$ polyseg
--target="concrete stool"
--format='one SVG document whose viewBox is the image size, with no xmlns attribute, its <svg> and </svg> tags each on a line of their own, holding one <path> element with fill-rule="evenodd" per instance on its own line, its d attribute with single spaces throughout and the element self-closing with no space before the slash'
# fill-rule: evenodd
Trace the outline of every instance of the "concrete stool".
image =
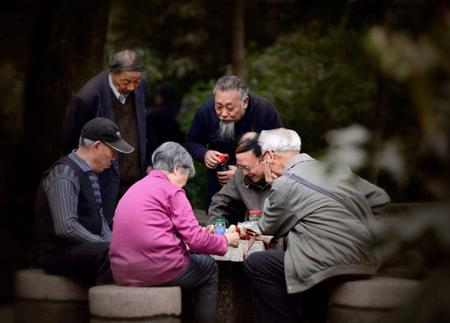
<svg viewBox="0 0 450 323">
<path fill-rule="evenodd" d="M 85 321 L 89 318 L 87 301 L 88 299 L 88 288 L 75 280 L 62 276 L 47 274 L 41 269 L 35 269 L 26 269 L 17 271 L 15 277 L 15 293 L 16 299 L 14 307 L 14 316 L 15 322 L 40 322 L 44 323 L 59 322 L 72 323 Z"/>
<path fill-rule="evenodd" d="M 350 281 L 337 286 L 330 294 L 327 323 L 354 323 L 358 322 L 371 323 L 381 323 L 393 322 L 399 309 L 403 308 L 417 293 L 420 287 L 420 282 L 415 280 L 385 277 L 376 277 L 371 279 Z"/>
<path fill-rule="evenodd" d="M 90 288 L 89 293 L 89 306 L 91 317 L 91 322 L 102 322 L 106 321 L 110 322 L 114 319 L 123 323 L 125 319 L 134 320 L 139 319 L 146 322 L 180 322 L 179 317 L 181 313 L 181 287 L 129 287 L 114 285 L 104 285 Z"/>
<path fill-rule="evenodd" d="M 15 291 L 16 297 L 20 298 L 42 300 L 75 301 L 88 301 L 88 288 L 85 286 L 67 277 L 48 274 L 41 269 L 25 269 L 16 272 L 15 287 Z"/>
</svg>

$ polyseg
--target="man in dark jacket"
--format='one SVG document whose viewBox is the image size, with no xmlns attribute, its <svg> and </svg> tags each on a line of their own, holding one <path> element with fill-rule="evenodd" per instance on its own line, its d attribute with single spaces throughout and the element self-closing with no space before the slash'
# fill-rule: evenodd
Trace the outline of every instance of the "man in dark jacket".
<svg viewBox="0 0 450 323">
<path fill-rule="evenodd" d="M 125 139 L 136 148 L 134 152 L 125 156 L 121 156 L 113 162 L 113 167 L 102 173 L 99 177 L 103 200 L 109 203 L 105 203 L 104 214 L 110 226 L 117 199 L 135 182 L 146 174 L 147 161 L 146 150 L 147 141 L 146 120 L 146 112 L 147 82 L 141 78 L 144 68 L 143 58 L 138 52 L 130 50 L 123 50 L 112 55 L 110 59 L 109 70 L 102 72 L 87 82 L 77 94 L 73 96 L 68 112 L 64 132 L 65 153 L 68 153 L 77 147 L 81 130 L 86 122 L 96 117 L 104 117 L 115 121 Z"/>
<path fill-rule="evenodd" d="M 235 224 L 246 220 L 245 215 L 241 210 L 263 210 L 264 201 L 270 192 L 270 185 L 265 180 L 263 167 L 259 159 L 261 156 L 261 149 L 258 143 L 258 133 L 254 132 L 247 132 L 239 139 L 235 153 L 236 155 L 236 165 L 237 169 L 232 179 L 225 184 L 212 198 L 211 204 L 208 211 L 209 217 L 224 216 L 230 224 Z"/>
<path fill-rule="evenodd" d="M 267 100 L 254 94 L 249 94 L 249 90 L 245 83 L 236 76 L 231 75 L 220 78 L 213 89 L 213 96 L 203 103 L 197 111 L 186 139 L 186 147 L 194 159 L 205 164 L 208 169 L 207 178 L 207 205 L 208 207 L 212 196 L 225 184 L 232 178 L 236 170 L 234 165 L 236 161 L 234 152 L 236 148 L 236 141 L 243 133 L 251 131 L 259 132 L 266 129 L 278 128 L 282 126 L 281 119 L 273 104 Z M 219 164 L 222 153 L 230 154 L 229 170 L 216 172 L 216 168 Z"/>
<path fill-rule="evenodd" d="M 116 155 L 116 151 L 128 154 L 133 152 L 134 148 L 122 139 L 119 129 L 114 122 L 106 118 L 95 118 L 87 123 L 82 130 L 78 148 L 56 162 L 44 174 L 37 194 L 35 216 L 35 240 L 34 251 L 38 265 L 48 272 L 78 278 L 86 282 L 100 284 L 113 282 L 109 261 L 109 247 L 111 236 L 111 232 L 103 213 L 106 203 L 113 203 L 102 199 L 98 178 L 98 174 L 109 168 Z"/>
<path fill-rule="evenodd" d="M 330 164 L 316 160 L 304 153 L 300 154 L 301 140 L 295 131 L 282 128 L 260 132 L 259 143 L 262 150 L 262 161 L 265 171 L 266 181 L 273 182 L 269 196 L 265 200 L 263 217 L 255 223 L 248 222 L 248 227 L 256 232 L 276 237 L 287 237 L 287 250 L 281 251 L 253 252 L 243 263 L 261 322 L 299 322 L 298 308 L 304 299 L 304 293 L 320 283 L 325 283 L 333 278 L 374 274 L 380 265 L 379 255 L 372 249 L 373 237 L 369 224 L 373 219 L 372 208 L 379 207 L 391 201 L 385 191 L 352 173 L 349 167 Z"/>
</svg>

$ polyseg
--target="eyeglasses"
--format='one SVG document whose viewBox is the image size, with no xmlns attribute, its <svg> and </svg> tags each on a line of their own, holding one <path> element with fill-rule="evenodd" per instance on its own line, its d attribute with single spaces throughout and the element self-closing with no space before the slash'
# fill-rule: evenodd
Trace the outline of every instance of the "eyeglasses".
<svg viewBox="0 0 450 323">
<path fill-rule="evenodd" d="M 260 159 L 258 158 L 255 163 L 251 166 L 247 166 L 238 164 L 236 164 L 236 167 L 242 170 L 242 171 L 246 171 L 247 172 L 254 168 L 259 162 L 260 164 Z"/>
<path fill-rule="evenodd" d="M 266 158 L 266 157 L 270 156 L 269 153 L 269 152 L 273 152 L 271 153 L 275 156 L 273 153 L 274 152 L 270 150 L 266 150 L 268 151 L 265 151 L 259 159 L 260 161 L 264 161 Z"/>
</svg>

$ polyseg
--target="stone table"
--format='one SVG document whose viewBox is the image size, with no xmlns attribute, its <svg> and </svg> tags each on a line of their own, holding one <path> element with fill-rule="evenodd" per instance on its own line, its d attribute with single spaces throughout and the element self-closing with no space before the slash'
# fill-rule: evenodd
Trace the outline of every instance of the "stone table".
<svg viewBox="0 0 450 323">
<path fill-rule="evenodd" d="M 248 240 L 241 240 L 238 248 L 229 247 L 228 252 L 223 256 L 213 256 L 217 261 L 219 268 L 218 301 L 218 322 L 222 322 L 226 323 L 233 322 L 256 322 L 256 312 L 252 302 L 251 295 L 248 286 L 242 262 L 244 261 L 244 253 L 248 247 Z M 255 241 L 248 252 L 249 254 L 256 251 L 264 251 L 265 247 L 263 241 Z"/>
</svg>

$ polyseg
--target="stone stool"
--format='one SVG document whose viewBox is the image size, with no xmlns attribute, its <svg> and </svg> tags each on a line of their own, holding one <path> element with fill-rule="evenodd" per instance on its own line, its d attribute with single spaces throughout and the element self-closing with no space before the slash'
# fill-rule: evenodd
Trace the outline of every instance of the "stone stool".
<svg viewBox="0 0 450 323">
<path fill-rule="evenodd" d="M 66 322 L 64 323 L 86 321 L 89 316 L 87 303 L 88 297 L 88 288 L 75 280 L 62 276 L 47 274 L 41 269 L 36 268 L 34 269 L 26 269 L 17 271 L 15 275 L 15 292 L 16 300 L 14 310 L 15 322 Z"/>
<path fill-rule="evenodd" d="M 406 279 L 386 277 L 375 277 L 371 279 L 350 281 L 343 283 L 331 291 L 329 302 L 327 323 L 355 323 L 359 322 L 370 323 L 384 323 L 393 322 L 399 310 L 405 306 L 419 290 L 420 286 L 420 281 Z"/>
<path fill-rule="evenodd" d="M 181 287 L 129 287 L 114 285 L 104 285 L 90 288 L 89 293 L 89 306 L 91 317 L 91 322 L 126 322 L 126 320 L 144 322 L 180 322 L 181 308 Z"/>
</svg>

